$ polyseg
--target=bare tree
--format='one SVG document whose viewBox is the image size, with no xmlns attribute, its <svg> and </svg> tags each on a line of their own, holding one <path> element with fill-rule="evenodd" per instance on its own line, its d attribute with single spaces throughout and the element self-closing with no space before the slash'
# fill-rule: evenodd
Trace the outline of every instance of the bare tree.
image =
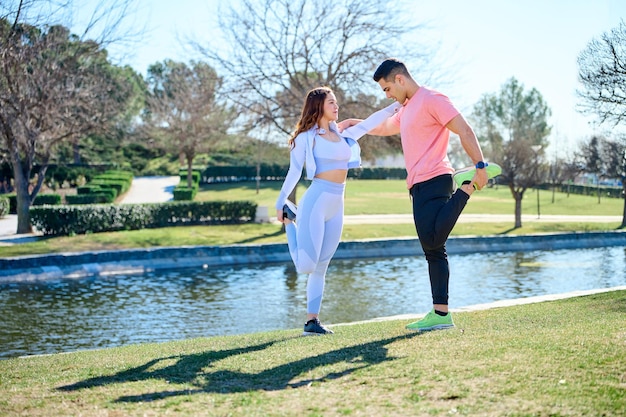
<svg viewBox="0 0 626 417">
<path fill-rule="evenodd" d="M 32 231 L 29 209 L 42 185 L 49 162 L 59 145 L 91 133 L 104 131 L 114 123 L 132 95 L 133 85 L 126 72 L 109 64 L 106 53 L 97 42 L 80 39 L 62 25 L 36 26 L 21 22 L 21 18 L 27 15 L 26 5 L 33 6 L 41 3 L 23 1 L 10 13 L 4 13 L 0 23 L 0 136 L 12 168 L 15 185 L 18 218 L 17 233 L 28 233 Z M 34 165 L 40 166 L 36 181 L 31 187 L 30 180 Z"/>
<path fill-rule="evenodd" d="M 475 106 L 472 115 L 476 122 L 476 130 L 487 157 L 502 166 L 502 173 L 500 180 L 508 185 L 515 200 L 515 228 L 522 227 L 521 212 L 523 195 L 527 189 L 540 183 L 545 176 L 543 161 L 548 136 L 551 129 L 546 121 L 551 113 L 540 93 L 535 89 L 525 92 L 523 86 L 515 78 L 511 78 L 502 88 L 499 94 L 485 94 Z"/>
<path fill-rule="evenodd" d="M 603 35 L 598 39 L 593 39 L 581 53 L 578 58 L 579 78 L 583 88 L 577 92 L 581 100 L 578 110 L 585 114 L 592 114 L 597 116 L 601 124 L 605 123 L 617 126 L 626 121 L 626 24 L 622 21 L 618 27 Z"/>
<path fill-rule="evenodd" d="M 432 61 L 436 45 L 425 41 L 416 45 L 417 32 L 427 26 L 408 23 L 413 17 L 398 11 L 413 4 L 396 0 L 384 2 L 366 2 L 359 0 L 320 0 L 315 2 L 307 0 L 244 0 L 232 3 L 219 13 L 219 22 L 224 34 L 224 45 L 193 43 L 194 47 L 219 70 L 225 81 L 225 91 L 241 111 L 243 125 L 254 134 L 256 129 L 264 133 L 263 127 L 269 127 L 275 133 L 269 137 L 285 142 L 298 117 L 306 91 L 323 84 L 334 89 L 341 104 L 342 117 L 365 117 L 372 109 L 381 107 L 380 94 L 372 95 L 378 88 L 371 78 L 376 67 L 386 57 L 401 52 L 403 60 L 411 62 L 413 68 L 433 68 Z M 426 81 L 432 79 L 432 75 L 422 71 L 421 78 Z M 406 49 L 408 35 L 412 35 L 411 47 Z"/>
<path fill-rule="evenodd" d="M 86 7 L 84 2 L 71 0 L 3 0 L 0 4 L 0 19 L 5 19 L 10 22 L 25 23 L 35 26 L 56 26 L 61 25 L 69 28 L 78 39 L 84 41 L 92 41 L 100 45 L 102 49 L 116 47 L 122 55 L 124 50 L 131 50 L 142 40 L 146 25 L 130 19 L 139 16 L 138 9 L 139 3 L 135 0 L 102 0 L 93 3 L 93 8 Z"/>
<path fill-rule="evenodd" d="M 205 63 L 196 62 L 189 65 L 167 60 L 162 63 L 152 64 L 148 70 L 149 93 L 147 100 L 144 120 L 149 134 L 169 150 L 183 155 L 187 165 L 187 182 L 190 189 L 192 185 L 192 168 L 194 159 L 199 151 L 210 151 L 227 139 L 227 130 L 235 116 L 234 112 L 218 102 L 218 91 L 222 83 L 214 69 Z"/>
<path fill-rule="evenodd" d="M 578 57 L 579 79 L 584 88 L 577 93 L 581 99 L 578 110 L 585 114 L 594 114 L 599 120 L 600 124 L 606 124 L 612 127 L 624 126 L 626 119 L 626 25 L 623 20 L 617 27 L 604 34 L 598 39 L 593 39 Z M 626 141 L 622 138 L 621 142 L 617 141 L 602 144 L 602 147 L 609 149 L 598 162 L 599 168 L 613 167 L 608 169 L 612 176 L 620 177 L 626 196 L 626 154 L 623 146 Z M 624 202 L 623 218 L 621 227 L 626 227 L 626 198 Z"/>
</svg>

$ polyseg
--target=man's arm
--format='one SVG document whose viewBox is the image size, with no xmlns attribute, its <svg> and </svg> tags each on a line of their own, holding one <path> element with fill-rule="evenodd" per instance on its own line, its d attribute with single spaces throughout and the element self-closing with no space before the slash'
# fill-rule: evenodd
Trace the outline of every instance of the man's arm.
<svg viewBox="0 0 626 417">
<path fill-rule="evenodd" d="M 459 136 L 462 146 L 474 164 L 480 161 L 484 161 L 483 153 L 474 131 L 461 114 L 457 114 L 446 126 L 448 129 Z M 475 184 L 480 191 L 487 183 L 488 179 L 487 173 L 485 169 L 477 169 L 471 183 Z"/>
</svg>

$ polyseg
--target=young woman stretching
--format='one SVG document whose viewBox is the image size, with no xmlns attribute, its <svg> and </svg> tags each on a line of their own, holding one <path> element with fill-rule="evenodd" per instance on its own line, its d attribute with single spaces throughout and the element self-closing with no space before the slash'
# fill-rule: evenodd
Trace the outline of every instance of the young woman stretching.
<svg viewBox="0 0 626 417">
<path fill-rule="evenodd" d="M 276 203 L 277 219 L 285 224 L 289 251 L 298 272 L 308 274 L 307 285 L 307 316 L 303 335 L 316 335 L 333 334 L 331 330 L 321 324 L 318 317 L 321 308 L 327 268 L 338 246 L 342 232 L 344 209 L 344 192 L 348 168 L 360 167 L 360 149 L 357 140 L 396 112 L 401 106 L 395 103 L 373 114 L 361 122 L 339 133 L 336 123 L 339 107 L 333 91 L 327 87 L 319 87 L 308 92 L 300 117 L 293 134 L 289 140 L 290 149 L 290 166 Z M 303 167 L 306 167 L 306 178 L 312 181 L 297 207 L 287 199 L 300 180 Z"/>
</svg>

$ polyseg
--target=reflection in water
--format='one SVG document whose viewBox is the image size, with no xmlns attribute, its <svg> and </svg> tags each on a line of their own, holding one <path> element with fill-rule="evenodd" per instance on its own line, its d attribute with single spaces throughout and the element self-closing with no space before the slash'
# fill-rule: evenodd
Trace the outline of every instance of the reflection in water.
<svg viewBox="0 0 626 417">
<path fill-rule="evenodd" d="M 277 329 L 299 329 L 304 322 L 306 276 L 297 274 L 291 263 L 254 266 L 166 270 L 143 274 L 56 280 L 41 282 L 0 282 L 0 358 L 24 355 L 109 347 L 133 343 L 156 342 L 205 336 L 249 333 Z M 450 256 L 451 272 L 450 301 L 453 308 L 513 298 L 626 285 L 626 247 L 603 248 L 515 253 L 496 253 Z M 321 318 L 328 324 L 363 320 L 390 315 L 425 313 L 431 306 L 426 262 L 422 256 L 397 258 L 336 260 L 330 264 Z"/>
</svg>

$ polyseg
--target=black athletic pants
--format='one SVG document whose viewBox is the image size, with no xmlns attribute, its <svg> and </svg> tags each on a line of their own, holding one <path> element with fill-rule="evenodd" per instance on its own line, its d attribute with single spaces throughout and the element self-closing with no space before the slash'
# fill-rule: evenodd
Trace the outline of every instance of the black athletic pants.
<svg viewBox="0 0 626 417">
<path fill-rule="evenodd" d="M 424 252 L 428 265 L 433 304 L 448 304 L 449 267 L 445 244 L 450 234 L 469 198 L 468 194 L 459 189 L 453 194 L 453 182 L 452 175 L 447 174 L 438 176 L 426 181 L 414 184 L 410 190 L 412 200 L 414 221 L 419 240 Z"/>
</svg>

